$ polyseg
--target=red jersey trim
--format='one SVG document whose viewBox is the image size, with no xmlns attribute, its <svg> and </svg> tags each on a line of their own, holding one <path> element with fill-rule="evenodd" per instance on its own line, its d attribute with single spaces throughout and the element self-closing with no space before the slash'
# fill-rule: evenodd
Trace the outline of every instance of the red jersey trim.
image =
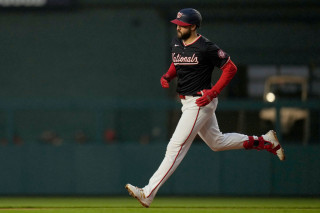
<svg viewBox="0 0 320 213">
<path fill-rule="evenodd" d="M 185 44 L 184 41 L 182 41 L 184 46 L 189 46 L 193 44 L 203 36 L 201 35 L 199 35 L 197 39 L 191 43 L 189 44 Z"/>
<path fill-rule="evenodd" d="M 229 56 L 228 58 L 224 65 L 221 66 L 220 69 L 222 69 L 226 66 L 225 65 L 227 65 L 231 59 L 230 58 Z"/>
<path fill-rule="evenodd" d="M 186 142 L 189 138 L 193 130 L 197 120 L 199 114 L 200 108 L 201 107 L 199 107 L 194 123 L 190 132 L 188 136 L 184 142 L 181 146 L 171 166 L 167 172 L 161 180 L 157 185 L 157 186 L 152 189 L 150 193 L 147 197 L 148 199 L 149 197 L 153 192 L 160 184 L 167 175 L 172 168 L 176 161 L 176 160 L 180 153 L 182 148 Z"/>
</svg>

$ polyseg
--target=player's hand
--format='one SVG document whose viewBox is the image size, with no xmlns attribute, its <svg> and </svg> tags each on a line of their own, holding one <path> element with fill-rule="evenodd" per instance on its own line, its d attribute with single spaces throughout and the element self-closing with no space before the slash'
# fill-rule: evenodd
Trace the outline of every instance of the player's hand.
<svg viewBox="0 0 320 213">
<path fill-rule="evenodd" d="M 202 93 L 202 97 L 201 97 L 196 100 L 196 104 L 200 107 L 205 106 L 211 102 L 212 100 L 218 96 L 218 92 L 217 92 L 214 90 L 207 90 L 205 89 L 200 92 L 201 95 Z"/>
<path fill-rule="evenodd" d="M 160 80 L 161 86 L 164 88 L 169 88 L 169 84 L 170 80 L 169 76 L 166 74 L 162 76 Z"/>
</svg>

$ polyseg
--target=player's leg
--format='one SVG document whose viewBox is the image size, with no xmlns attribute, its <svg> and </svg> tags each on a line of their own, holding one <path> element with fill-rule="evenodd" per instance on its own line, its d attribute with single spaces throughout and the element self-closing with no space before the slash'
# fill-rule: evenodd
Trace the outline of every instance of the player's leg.
<svg viewBox="0 0 320 213">
<path fill-rule="evenodd" d="M 262 150 L 266 150 L 271 153 L 278 156 L 278 157 L 281 161 L 285 160 L 285 157 L 284 150 L 279 142 L 275 131 L 271 130 L 265 134 L 259 137 L 253 136 L 249 136 L 247 141 L 245 141 L 243 145 L 245 149 L 249 150 L 252 149 Z"/>
<path fill-rule="evenodd" d="M 212 150 L 216 151 L 220 151 L 236 149 L 256 149 L 260 150 L 265 149 L 270 152 L 278 156 L 281 161 L 285 159 L 284 151 L 280 144 L 278 140 L 275 132 L 271 130 L 267 133 L 261 137 L 253 136 L 249 136 L 237 133 L 230 133 L 222 134 L 219 128 L 215 113 L 215 108 L 212 115 L 212 116 L 203 126 L 199 131 L 199 135 L 207 144 Z"/>
<path fill-rule="evenodd" d="M 218 123 L 216 117 L 215 112 L 215 108 L 212 113 L 212 115 L 208 120 L 202 127 L 199 132 L 199 135 L 212 150 L 216 151 L 220 151 L 236 149 L 243 149 L 243 143 L 248 140 L 248 136 L 246 135 L 241 134 L 237 133 L 228 133 L 224 134 L 220 131 Z"/>
<path fill-rule="evenodd" d="M 183 113 L 180 119 L 173 135 L 167 147 L 165 157 L 162 162 L 158 169 L 150 179 L 148 185 L 143 188 L 146 193 L 146 197 L 154 197 L 161 186 L 172 174 L 174 172 L 185 156 L 198 132 L 206 121 L 211 117 L 207 115 L 210 113 L 210 106 L 205 109 L 197 107 L 194 102 L 196 98 L 191 98 L 191 99 L 183 101 Z M 190 102 L 188 103 L 184 103 L 185 102 Z"/>
<path fill-rule="evenodd" d="M 199 108 L 195 103 L 195 98 L 190 98 L 182 101 L 183 105 L 182 111 L 183 111 L 182 115 L 178 123 L 174 133 L 167 147 L 164 159 L 157 170 L 150 179 L 148 184 L 142 189 L 133 186 L 128 183 L 126 187 L 130 194 L 134 194 L 133 196 L 137 198 L 144 206 L 148 207 L 153 200 L 158 190 L 173 173 L 181 162 L 189 149 L 193 141 L 202 125 L 211 117 L 207 115 L 212 111 L 209 106 L 205 109 Z"/>
</svg>

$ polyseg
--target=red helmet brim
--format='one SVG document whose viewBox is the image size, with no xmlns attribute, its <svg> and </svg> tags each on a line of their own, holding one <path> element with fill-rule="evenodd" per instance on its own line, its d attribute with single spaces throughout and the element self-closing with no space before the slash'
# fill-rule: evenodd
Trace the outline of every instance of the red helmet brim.
<svg viewBox="0 0 320 213">
<path fill-rule="evenodd" d="M 177 19 L 175 19 L 171 21 L 171 23 L 181 26 L 190 26 L 193 24 L 186 23 L 181 21 Z"/>
</svg>

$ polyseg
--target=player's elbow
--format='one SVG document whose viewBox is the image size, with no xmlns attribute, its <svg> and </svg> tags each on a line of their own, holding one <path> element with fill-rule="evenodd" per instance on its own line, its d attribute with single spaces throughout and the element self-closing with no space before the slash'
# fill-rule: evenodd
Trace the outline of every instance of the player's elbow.
<svg viewBox="0 0 320 213">
<path fill-rule="evenodd" d="M 238 69 L 236 65 L 234 65 L 234 73 L 236 73 Z"/>
<path fill-rule="evenodd" d="M 233 76 L 235 75 L 237 71 L 237 67 L 230 58 L 226 63 L 226 64 L 221 67 L 221 69 L 223 72 L 228 74 L 229 75 Z"/>
<path fill-rule="evenodd" d="M 231 73 L 235 74 L 237 71 L 238 70 L 237 67 L 233 62 L 234 61 L 229 60 L 230 68 L 229 69 Z"/>
</svg>

